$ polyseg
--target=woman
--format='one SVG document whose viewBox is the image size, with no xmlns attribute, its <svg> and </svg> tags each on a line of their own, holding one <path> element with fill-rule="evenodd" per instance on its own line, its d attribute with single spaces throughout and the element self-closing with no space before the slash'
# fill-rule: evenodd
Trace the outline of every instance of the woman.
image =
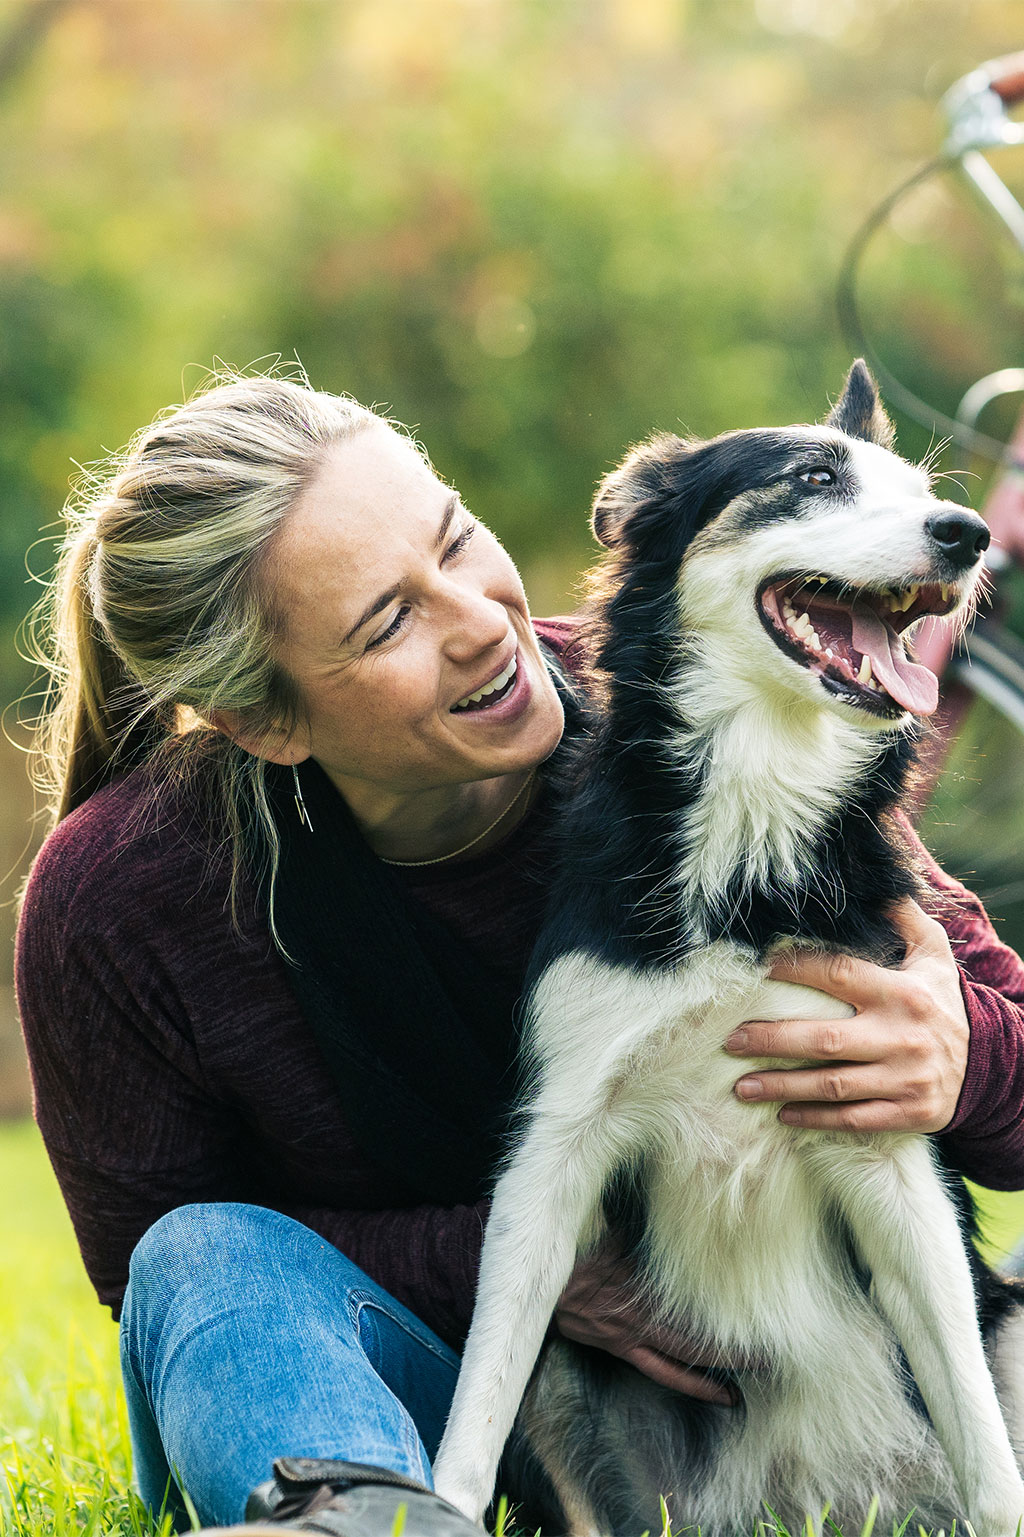
<svg viewBox="0 0 1024 1537">
<path fill-rule="evenodd" d="M 544 900 L 552 811 L 546 768 L 575 706 L 558 658 L 575 667 L 570 621 L 531 622 L 516 567 L 405 435 L 359 405 L 280 379 L 251 377 L 216 386 L 153 424 L 76 510 L 54 594 L 56 704 L 47 726 L 57 822 L 31 874 L 19 931 L 18 986 L 41 1127 L 98 1295 L 121 1319 L 124 1376 L 140 1492 L 159 1509 L 172 1470 L 205 1521 L 241 1521 L 249 1493 L 280 1455 L 348 1459 L 410 1479 L 423 1491 L 370 1489 L 375 1498 L 409 1500 L 413 1527 L 460 1522 L 426 1492 L 470 1313 L 488 1180 L 515 1093 L 515 1007 Z M 807 959 L 786 974 L 849 998 L 859 1010 L 857 1057 L 835 1070 L 833 1037 L 812 1025 L 750 1026 L 736 1053 L 803 1058 L 822 1065 L 741 1079 L 740 1097 L 782 1102 L 784 1118 L 815 1126 L 943 1130 L 948 1157 L 968 1175 L 997 1186 L 1024 1184 L 1024 967 L 995 937 L 977 901 L 929 865 L 944 928 L 910 903 L 899 917 L 910 947 L 903 971 Z M 610 1349 L 681 1390 L 731 1402 L 682 1338 L 664 1338 L 629 1299 L 628 1265 L 610 1253 L 577 1270 L 557 1317 L 563 1333 Z"/>
</svg>

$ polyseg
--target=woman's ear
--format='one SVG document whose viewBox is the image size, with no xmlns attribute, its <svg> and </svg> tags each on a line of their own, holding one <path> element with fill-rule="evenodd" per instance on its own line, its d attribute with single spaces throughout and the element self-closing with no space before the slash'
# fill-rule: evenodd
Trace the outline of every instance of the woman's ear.
<svg viewBox="0 0 1024 1537">
<path fill-rule="evenodd" d="M 622 463 L 602 479 L 595 496 L 591 518 L 592 530 L 598 541 L 607 548 L 615 548 L 626 535 L 631 516 L 637 506 L 666 490 L 666 471 L 686 451 L 687 445 L 679 438 L 671 434 L 661 434 L 631 449 Z"/>
<path fill-rule="evenodd" d="M 210 713 L 209 719 L 214 728 L 252 755 L 286 767 L 297 765 L 310 757 L 310 749 L 297 732 L 276 727 L 258 730 L 249 725 L 243 711 L 218 710 Z"/>
</svg>

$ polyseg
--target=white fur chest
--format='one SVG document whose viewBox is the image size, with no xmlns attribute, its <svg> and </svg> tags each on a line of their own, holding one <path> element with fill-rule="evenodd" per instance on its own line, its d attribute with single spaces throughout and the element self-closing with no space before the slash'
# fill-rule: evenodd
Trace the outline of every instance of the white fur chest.
<svg viewBox="0 0 1024 1537">
<path fill-rule="evenodd" d="M 538 989 L 538 1032 L 534 1042 L 546 1070 L 541 1095 L 548 1111 L 593 1116 L 594 1134 L 628 1148 L 626 1160 L 642 1164 L 650 1246 L 663 1305 L 706 1329 L 723 1347 L 732 1341 L 749 1346 L 753 1320 L 759 1344 L 778 1358 L 800 1333 L 802 1357 L 806 1360 L 808 1286 L 826 1299 L 829 1321 L 820 1320 L 822 1337 L 834 1344 L 835 1272 L 844 1268 L 843 1241 L 798 1150 L 812 1137 L 820 1150 L 827 1138 L 779 1123 L 777 1105 L 742 1102 L 733 1093 L 735 1081 L 754 1064 L 725 1053 L 724 1040 L 748 1019 L 846 1018 L 854 1011 L 833 997 L 802 986 L 772 981 L 735 946 L 720 942 L 694 955 L 677 971 L 639 974 L 576 954 L 553 965 Z"/>
<path fill-rule="evenodd" d="M 771 1129 L 788 1138 L 792 1133 L 776 1121 L 776 1108 L 739 1103 L 731 1089 L 748 1064 L 726 1053 L 723 1043 L 736 1027 L 749 1020 L 849 1018 L 851 1006 L 812 988 L 766 979 L 765 970 L 734 945 L 720 941 L 696 953 L 674 970 L 639 972 L 576 952 L 560 958 L 544 975 L 535 994 L 532 1044 L 544 1071 L 546 1094 L 569 1093 L 579 1114 L 581 1090 L 597 1115 L 645 1119 L 645 1145 L 653 1138 L 676 1144 L 675 1122 L 681 1119 L 684 1143 L 700 1136 L 704 1155 L 719 1147 L 721 1158 L 730 1159 L 754 1136 L 760 1140 Z"/>
</svg>

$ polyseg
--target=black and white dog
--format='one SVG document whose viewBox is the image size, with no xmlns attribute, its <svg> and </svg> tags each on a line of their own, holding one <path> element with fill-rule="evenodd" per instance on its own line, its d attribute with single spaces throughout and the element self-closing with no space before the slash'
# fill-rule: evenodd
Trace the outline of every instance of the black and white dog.
<svg viewBox="0 0 1024 1537">
<path fill-rule="evenodd" d="M 530 1041 L 537 1075 L 521 1138 L 495 1190 L 473 1323 L 436 1471 L 437 1490 L 477 1521 L 491 1498 L 498 1461 L 575 1257 L 601 1236 L 609 1191 L 627 1189 L 642 1213 L 636 1257 L 661 1315 L 699 1332 L 723 1360 L 762 1363 L 735 1373 L 742 1410 L 700 1403 L 662 1389 L 612 1357 L 561 1341 L 548 1346 L 521 1417 L 559 1495 L 571 1531 L 629 1536 L 660 1527 L 660 1493 L 676 1526 L 699 1522 L 705 1534 L 748 1533 L 773 1510 L 791 1525 L 830 1508 L 849 1533 L 878 1495 L 881 1515 L 938 1526 L 969 1517 L 981 1537 L 1010 1537 L 1024 1513 L 1022 1297 L 983 1266 L 970 1241 L 972 1219 L 963 1181 L 942 1171 L 935 1145 L 922 1135 L 823 1132 L 781 1124 L 775 1106 L 738 1103 L 731 1089 L 742 1068 L 722 1050 L 728 1034 L 747 1019 L 847 1018 L 853 1010 L 824 993 L 765 977 L 773 955 L 790 943 L 842 951 L 895 967 L 903 954 L 886 905 L 920 888 L 893 813 L 913 765 L 918 721 L 937 705 L 936 679 L 906 653 L 903 636 L 924 615 L 969 613 L 988 533 L 980 517 L 933 496 L 927 474 L 896 456 L 871 376 L 859 362 L 825 425 L 734 432 L 702 444 L 662 436 L 636 449 L 598 491 L 593 527 L 608 551 L 598 582 L 595 677 L 604 697 L 593 732 L 580 750 L 566 822 L 565 856 L 530 995 Z"/>
</svg>

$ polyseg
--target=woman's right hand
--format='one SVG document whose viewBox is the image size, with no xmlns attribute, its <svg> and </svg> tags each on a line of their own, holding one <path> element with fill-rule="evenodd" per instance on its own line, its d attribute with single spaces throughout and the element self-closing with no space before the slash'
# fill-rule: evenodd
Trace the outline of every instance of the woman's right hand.
<svg viewBox="0 0 1024 1537">
<path fill-rule="evenodd" d="M 579 1260 L 557 1305 L 554 1320 L 559 1333 L 570 1340 L 602 1349 L 628 1362 L 658 1384 L 705 1402 L 734 1407 L 742 1402 L 738 1389 L 709 1375 L 706 1368 L 725 1364 L 715 1351 L 699 1344 L 684 1331 L 667 1328 L 656 1321 L 631 1262 L 609 1237 L 589 1256 Z"/>
</svg>

